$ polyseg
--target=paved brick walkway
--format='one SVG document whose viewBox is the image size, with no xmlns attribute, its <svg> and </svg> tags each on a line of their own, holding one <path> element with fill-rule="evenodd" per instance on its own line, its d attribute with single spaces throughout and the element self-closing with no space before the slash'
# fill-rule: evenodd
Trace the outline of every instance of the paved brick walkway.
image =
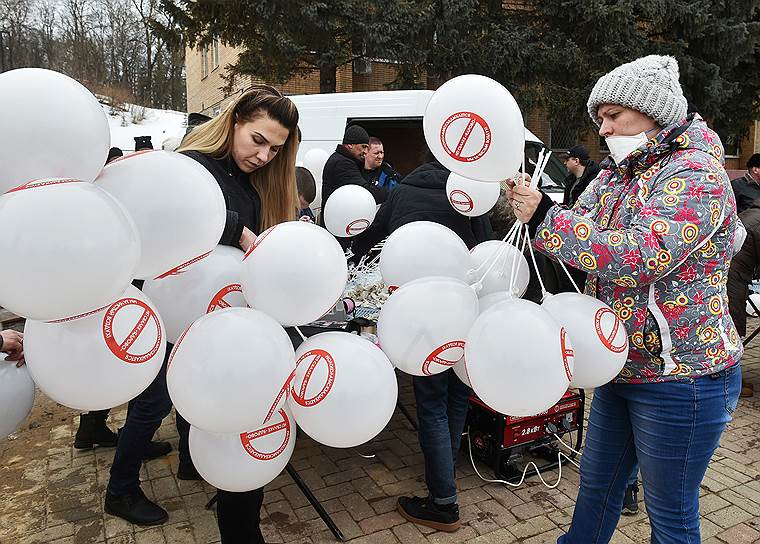
<svg viewBox="0 0 760 544">
<path fill-rule="evenodd" d="M 79 452 L 72 448 L 78 413 L 59 406 L 39 393 L 31 416 L 13 440 L 0 443 L 0 544 L 63 543 L 155 544 L 168 543 L 219 543 L 214 513 L 203 508 L 214 490 L 205 483 L 177 481 L 176 430 L 170 417 L 159 431 L 159 438 L 172 441 L 176 449 L 168 457 L 145 463 L 142 473 L 144 491 L 169 511 L 169 521 L 161 527 L 139 528 L 103 513 L 102 500 L 114 449 Z M 565 466 L 560 486 L 549 491 L 534 478 L 516 490 L 481 482 L 466 459 L 461 459 L 458 484 L 463 527 L 455 534 L 438 533 L 406 522 L 394 510 L 398 495 L 423 492 L 423 464 L 416 436 L 403 415 L 397 411 L 387 429 L 369 444 L 348 451 L 324 447 L 300 436 L 292 462 L 352 544 L 419 543 L 553 543 L 570 521 L 579 478 L 575 467 Z M 756 398 L 742 400 L 702 485 L 702 530 L 705 544 L 743 544 L 760 540 L 760 389 Z M 263 529 L 269 543 L 311 544 L 336 542 L 288 475 L 282 475 L 266 488 Z M 622 544 L 649 542 L 649 529 L 645 513 L 621 519 L 613 543 Z M 760 388 L 760 344 L 755 340 L 744 361 L 745 374 Z M 410 380 L 401 378 L 401 398 L 406 406 L 413 407 Z M 125 415 L 124 407 L 112 411 L 110 426 L 119 427 Z M 548 481 L 556 480 L 556 470 L 545 474 Z M 363 459 L 359 454 L 376 454 L 374 459 Z"/>
</svg>

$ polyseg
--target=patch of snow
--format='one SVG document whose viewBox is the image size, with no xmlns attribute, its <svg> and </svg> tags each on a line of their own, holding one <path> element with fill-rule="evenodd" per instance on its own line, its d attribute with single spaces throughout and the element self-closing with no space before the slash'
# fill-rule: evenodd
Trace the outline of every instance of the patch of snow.
<svg viewBox="0 0 760 544">
<path fill-rule="evenodd" d="M 126 111 L 116 110 L 105 104 L 102 106 L 109 120 L 111 139 L 111 147 L 120 147 L 124 153 L 134 151 L 134 138 L 138 136 L 150 136 L 154 149 L 161 149 L 163 142 L 171 138 L 180 138 L 185 135 L 187 113 L 149 108 L 144 108 L 127 104 Z M 146 117 L 138 123 L 133 122 L 133 112 L 144 109 Z"/>
</svg>

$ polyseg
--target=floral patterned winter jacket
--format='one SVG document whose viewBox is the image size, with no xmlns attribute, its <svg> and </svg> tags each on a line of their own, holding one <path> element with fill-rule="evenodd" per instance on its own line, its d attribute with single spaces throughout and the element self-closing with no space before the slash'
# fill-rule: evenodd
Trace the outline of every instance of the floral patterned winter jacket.
<svg viewBox="0 0 760 544">
<path fill-rule="evenodd" d="M 611 306 L 627 329 L 630 348 L 628 360 L 615 382 L 645 383 L 694 378 L 718 372 L 737 363 L 742 353 L 742 345 L 729 314 L 726 285 L 737 221 L 735 200 L 723 164 L 723 148 L 719 138 L 696 113 L 684 121 L 667 127 L 617 165 L 611 162 L 588 187 L 572 210 L 557 206 L 550 207 L 536 230 L 535 247 L 548 254 L 589 273 L 585 292 Z"/>
</svg>

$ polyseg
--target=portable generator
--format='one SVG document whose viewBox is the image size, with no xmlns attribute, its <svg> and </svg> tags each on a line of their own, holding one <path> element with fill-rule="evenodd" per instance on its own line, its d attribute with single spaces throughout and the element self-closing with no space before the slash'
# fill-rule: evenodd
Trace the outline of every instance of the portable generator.
<svg viewBox="0 0 760 544">
<path fill-rule="evenodd" d="M 578 451 L 582 442 L 585 395 L 583 390 L 568 390 L 554 406 L 547 410 L 533 416 L 519 417 L 503 415 L 491 409 L 475 395 L 471 395 L 467 424 L 473 456 L 492 466 L 496 478 L 512 482 L 520 481 L 525 465 L 536 458 L 544 459 L 546 463 L 538 466 L 540 471 L 554 469 L 558 464 L 560 447 L 556 435 L 561 437 L 577 431 L 575 442 L 568 444 Z M 467 440 L 463 440 L 462 446 L 467 453 Z M 577 457 L 575 453 L 564 451 L 571 458 Z"/>
</svg>

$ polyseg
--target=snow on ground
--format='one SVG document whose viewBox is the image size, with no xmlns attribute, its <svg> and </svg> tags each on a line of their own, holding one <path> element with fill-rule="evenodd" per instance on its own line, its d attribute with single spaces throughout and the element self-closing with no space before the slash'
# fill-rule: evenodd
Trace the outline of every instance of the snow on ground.
<svg viewBox="0 0 760 544">
<path fill-rule="evenodd" d="M 111 137 L 111 147 L 119 147 L 126 153 L 134 150 L 134 137 L 150 135 L 154 149 L 160 149 L 165 140 L 172 138 L 182 137 L 185 133 L 187 113 L 165 110 L 161 110 L 130 105 L 126 105 L 126 111 L 117 110 L 103 104 L 104 111 L 108 115 Z M 144 119 L 140 121 L 139 118 L 143 109 L 145 113 Z"/>
</svg>

